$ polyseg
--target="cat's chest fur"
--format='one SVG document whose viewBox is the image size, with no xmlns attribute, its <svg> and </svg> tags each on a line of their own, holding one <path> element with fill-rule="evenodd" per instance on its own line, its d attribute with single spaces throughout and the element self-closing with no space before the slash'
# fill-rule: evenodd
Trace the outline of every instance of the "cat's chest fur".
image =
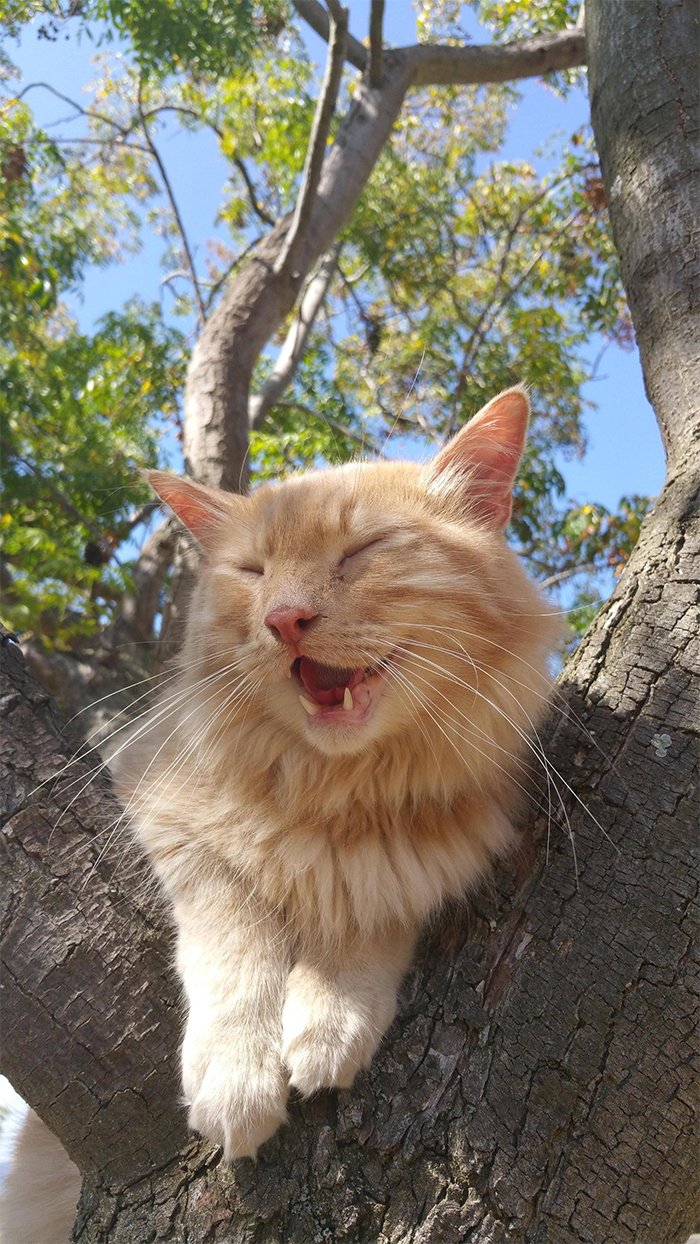
<svg viewBox="0 0 700 1244">
<path fill-rule="evenodd" d="M 165 879 L 204 871 L 215 860 L 273 908 L 283 909 L 291 924 L 316 928 L 323 939 L 344 938 L 357 931 L 370 936 L 391 925 L 420 922 L 448 896 L 460 894 L 483 870 L 489 854 L 504 847 L 512 833 L 508 816 L 493 797 L 486 799 L 463 789 L 446 794 L 414 792 L 398 797 L 390 763 L 383 768 L 383 781 L 372 783 L 358 761 L 354 774 L 337 774 L 333 785 L 311 772 L 298 774 L 291 784 L 283 758 L 266 773 L 213 774 L 164 799 L 163 782 L 157 783 L 159 807 L 144 805 L 137 817 L 138 834 Z M 183 794 L 194 786 L 194 799 Z"/>
</svg>

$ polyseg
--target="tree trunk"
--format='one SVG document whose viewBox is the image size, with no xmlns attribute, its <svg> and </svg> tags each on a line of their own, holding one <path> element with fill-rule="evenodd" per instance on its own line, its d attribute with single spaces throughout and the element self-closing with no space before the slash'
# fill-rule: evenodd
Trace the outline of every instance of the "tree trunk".
<svg viewBox="0 0 700 1244">
<path fill-rule="evenodd" d="M 696 223 L 689 189 L 698 163 L 690 132 L 695 122 L 695 5 L 661 0 L 586 0 L 592 105 L 610 208 L 650 394 L 659 414 L 669 454 L 669 478 L 618 587 L 565 670 L 545 751 L 556 770 L 573 837 L 548 821 L 546 800 L 533 807 L 519 853 L 481 896 L 427 936 L 405 987 L 401 1010 L 372 1067 L 351 1090 L 292 1105 L 290 1123 L 251 1161 L 224 1168 L 213 1146 L 186 1139 L 174 1066 L 180 1020 L 161 915 L 134 860 L 116 867 L 123 845 L 98 858 L 104 840 L 94 835 L 114 813 L 107 788 L 85 790 L 52 833 L 58 810 L 72 797 L 65 780 L 30 801 L 28 787 L 55 771 L 66 748 L 47 697 L 31 682 L 13 645 L 4 653 L 10 729 L 5 755 L 7 906 L 3 919 L 6 992 L 5 1070 L 17 1088 L 55 1130 L 86 1177 L 74 1238 L 83 1244 L 197 1240 L 213 1244 L 301 1244 L 334 1239 L 371 1244 L 681 1244 L 695 1225 L 695 1152 L 690 1136 L 694 1100 L 690 1069 L 697 1015 L 691 968 L 691 905 L 699 889 L 696 840 L 700 811 L 700 645 L 698 574 L 700 551 L 700 438 Z"/>
</svg>

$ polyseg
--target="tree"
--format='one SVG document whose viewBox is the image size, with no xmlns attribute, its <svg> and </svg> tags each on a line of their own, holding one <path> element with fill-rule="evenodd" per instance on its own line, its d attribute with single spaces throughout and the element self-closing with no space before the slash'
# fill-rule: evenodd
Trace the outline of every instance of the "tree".
<svg viewBox="0 0 700 1244">
<path fill-rule="evenodd" d="M 60 768 L 68 749 L 46 695 L 30 680 L 12 643 L 4 651 L 12 732 L 5 753 L 10 818 L 4 849 L 12 880 L 4 919 L 7 1014 L 13 1017 L 4 1055 L 8 1075 L 60 1137 L 86 1176 L 75 1239 L 349 1240 L 608 1241 L 644 1244 L 682 1240 L 692 1227 L 694 1163 L 688 1136 L 693 1103 L 689 1077 L 693 1023 L 690 904 L 698 885 L 689 868 L 698 820 L 698 737 L 697 552 L 700 545 L 695 204 L 697 171 L 696 10 L 682 0 L 587 0 L 586 37 L 593 122 L 612 223 L 646 379 L 668 450 L 668 478 L 617 588 L 563 672 L 546 748 L 565 783 L 561 794 L 576 845 L 576 874 L 566 837 L 547 833 L 546 800 L 534 808 L 521 853 L 477 902 L 467 922 L 459 916 L 428 939 L 409 983 L 403 1009 L 371 1071 L 351 1093 L 294 1107 L 292 1125 L 264 1148 L 257 1163 L 222 1170 L 218 1152 L 185 1136 L 173 1069 L 179 1020 L 162 919 L 135 869 L 113 869 L 96 833 L 108 831 L 115 812 L 106 787 L 69 786 L 76 774 L 32 800 L 28 789 Z M 413 74 L 464 80 L 487 60 L 490 74 L 510 74 L 544 47 L 580 60 L 582 35 L 578 32 L 485 54 L 453 46 L 382 56 L 383 75 L 377 87 L 379 41 L 369 53 L 349 43 L 350 55 L 371 62 L 354 104 L 324 163 L 305 245 L 285 218 L 261 245 L 256 264 L 234 278 L 200 338 L 189 374 L 185 442 L 191 463 L 209 462 L 209 483 L 226 481 L 249 419 L 248 391 L 225 389 L 234 356 L 250 360 L 282 317 L 317 257 L 331 246 L 353 194 L 335 196 L 381 149 Z M 295 266 L 275 265 L 296 244 Z M 322 9 L 299 2 L 320 25 Z"/>
<path fill-rule="evenodd" d="M 51 85 L 30 82 L 6 101 L 2 131 L 5 228 L 0 412 L 14 512 L 6 521 L 3 561 L 6 621 L 20 633 L 33 667 L 73 713 L 122 683 L 151 674 L 154 631 L 175 546 L 170 527 L 149 543 L 144 564 L 135 560 L 134 533 L 152 514 L 135 468 L 154 465 L 171 428 L 183 440 L 179 398 L 189 341 L 156 306 L 129 305 L 90 335 L 79 333 L 64 303 L 88 263 L 106 264 L 138 245 L 141 213 L 147 212 L 165 245 L 162 294 L 199 337 L 187 392 L 195 393 L 200 356 L 217 329 L 227 278 L 237 271 L 244 286 L 256 269 L 255 247 L 273 245 L 299 194 L 314 112 L 312 66 L 286 11 L 273 4 L 235 7 L 214 40 L 207 8 L 114 4 L 102 8 L 132 41 L 134 61 L 105 60 L 91 105 L 61 96 L 84 128 L 46 132 L 34 124 L 28 103 Z M 483 396 L 524 378 L 530 385 L 536 414 L 518 496 L 512 536 L 540 579 L 589 589 L 603 567 L 621 568 L 630 553 L 648 498 L 625 498 L 616 516 L 595 505 L 562 504 L 565 485 L 554 458 L 557 451 L 580 452 L 583 367 L 578 351 L 593 329 L 620 340 L 630 332 L 594 149 L 582 133 L 573 136 L 555 173 L 540 179 L 527 164 L 496 161 L 476 177 L 476 157 L 497 150 L 513 89 L 507 82 L 405 89 L 398 117 L 376 160 L 349 166 L 342 197 L 346 226 L 303 279 L 304 295 L 275 328 L 285 343 L 277 360 L 257 355 L 249 377 L 236 349 L 234 370 L 247 395 L 249 425 L 224 420 L 239 449 L 223 469 L 241 487 L 248 463 L 257 479 L 318 460 L 350 457 L 360 445 L 370 452 L 403 434 L 439 441 L 478 408 Z M 215 135 L 232 176 L 220 208 L 234 247 L 211 250 L 206 273 L 185 230 L 159 139 L 164 118 Z M 426 4 L 420 21 L 424 40 L 458 36 L 451 6 Z M 95 11 L 89 4 L 51 20 L 89 23 Z M 349 69 L 339 87 L 336 112 L 346 105 L 357 73 Z M 133 603 L 152 571 L 148 610 Z M 568 16 L 560 4 L 542 16 L 560 24 Z M 582 631 L 589 612 L 579 608 L 571 616 Z M 188 443 L 197 433 L 193 414 L 186 420 Z M 351 44 L 350 54 L 364 63 L 367 53 Z M 349 111 L 342 126 L 365 124 Z M 349 214 L 349 191 L 360 201 Z"/>
</svg>

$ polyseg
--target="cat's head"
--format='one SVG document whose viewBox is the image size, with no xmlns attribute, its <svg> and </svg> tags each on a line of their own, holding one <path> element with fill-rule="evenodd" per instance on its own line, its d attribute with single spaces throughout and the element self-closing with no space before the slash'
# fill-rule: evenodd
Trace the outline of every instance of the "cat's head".
<svg viewBox="0 0 700 1244">
<path fill-rule="evenodd" d="M 404 736 L 407 746 L 445 750 L 444 737 L 471 737 L 472 751 L 484 752 L 484 715 L 490 711 L 489 748 L 500 727 L 492 701 L 504 699 L 493 679 L 511 678 L 508 695 L 540 678 L 538 697 L 543 701 L 542 668 L 553 631 L 550 616 L 502 536 L 510 514 L 512 485 L 523 449 L 529 413 L 526 394 L 517 387 L 497 396 L 426 465 L 384 460 L 352 464 L 299 475 L 244 497 L 213 490 L 162 472 L 149 472 L 150 483 L 198 540 L 205 560 L 190 611 L 185 657 L 213 679 L 218 669 L 240 699 L 242 713 L 276 722 L 297 739 L 331 757 L 369 750 L 388 737 Z"/>
</svg>

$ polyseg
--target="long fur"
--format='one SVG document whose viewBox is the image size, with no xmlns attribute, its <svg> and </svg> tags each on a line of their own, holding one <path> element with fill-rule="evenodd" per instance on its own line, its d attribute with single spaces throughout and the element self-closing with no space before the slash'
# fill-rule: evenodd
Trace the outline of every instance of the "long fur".
<svg viewBox="0 0 700 1244">
<path fill-rule="evenodd" d="M 396 992 L 420 924 L 448 897 L 462 894 L 513 840 L 512 826 L 527 771 L 535 765 L 535 728 L 546 706 L 547 659 L 559 627 L 488 514 L 508 515 L 497 468 L 486 472 L 453 442 L 447 457 L 425 469 L 411 463 L 367 462 L 300 476 L 242 498 L 207 492 L 167 476 L 153 481 L 201 539 L 206 555 L 189 612 L 178 680 L 115 760 L 121 797 L 172 903 L 190 1018 L 183 1051 L 183 1077 L 192 1125 L 224 1146 L 228 1158 L 253 1153 L 284 1117 L 289 1083 L 308 1093 L 326 1084 L 345 1085 L 368 1060 L 394 1014 Z M 320 728 L 304 713 L 289 662 L 300 652 L 325 666 L 383 668 L 383 689 L 365 726 Z M 263 622 L 269 608 L 292 603 L 317 616 L 299 647 L 289 648 Z"/>
<path fill-rule="evenodd" d="M 284 1120 L 290 1084 L 307 1095 L 324 1086 L 346 1087 L 369 1061 L 395 1013 L 397 991 L 421 925 L 447 898 L 463 894 L 513 842 L 513 824 L 527 776 L 541 761 L 536 728 L 547 707 L 549 657 L 560 627 L 503 538 L 513 479 L 524 441 L 529 407 L 521 390 L 511 390 L 488 405 L 428 466 L 382 461 L 308 473 L 240 498 L 156 472 L 151 481 L 202 544 L 202 571 L 190 605 L 179 665 L 158 702 L 113 748 L 112 765 L 125 812 L 170 900 L 189 1015 L 182 1051 L 183 1083 L 191 1126 L 224 1147 L 227 1159 L 253 1154 Z M 333 676 L 333 670 L 371 670 L 364 692 L 372 710 L 360 725 L 349 717 L 326 726 L 303 708 L 292 662 L 303 655 Z M 292 645 L 269 625 L 276 610 L 293 605 L 312 623 Z"/>
<path fill-rule="evenodd" d="M 58 1140 L 33 1111 L 29 1109 L 14 1144 L 11 1166 L 6 1177 L 0 1198 L 0 1244 L 68 1244 L 75 1215 L 81 1184 L 80 1174 Z"/>
</svg>

